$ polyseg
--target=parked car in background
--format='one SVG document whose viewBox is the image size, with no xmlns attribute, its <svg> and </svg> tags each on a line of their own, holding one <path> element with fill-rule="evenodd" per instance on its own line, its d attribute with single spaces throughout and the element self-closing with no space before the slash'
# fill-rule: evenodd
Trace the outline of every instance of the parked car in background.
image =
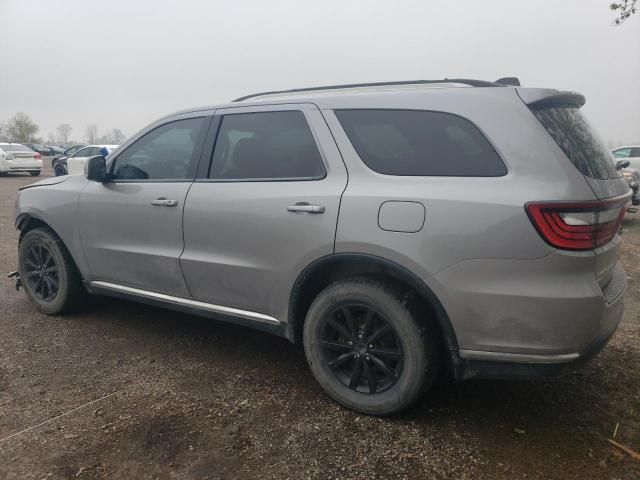
<svg viewBox="0 0 640 480">
<path fill-rule="evenodd" d="M 27 172 L 34 176 L 40 175 L 42 164 L 41 154 L 22 144 L 14 143 L 0 143 L 0 175 L 4 176 L 10 172 Z"/>
<path fill-rule="evenodd" d="M 45 145 L 34 143 L 25 143 L 24 145 L 28 147 L 32 150 L 38 153 L 42 156 L 50 156 L 51 152 L 48 147 L 43 146 Z"/>
<path fill-rule="evenodd" d="M 640 145 L 635 145 L 631 146 L 625 146 L 619 147 L 611 151 L 616 159 L 624 159 L 629 160 L 630 163 L 629 168 L 632 168 L 640 170 Z"/>
<path fill-rule="evenodd" d="M 71 156 L 67 157 L 66 161 L 67 173 L 70 175 L 84 174 L 84 166 L 87 159 L 94 156 L 101 155 L 106 157 L 111 154 L 114 150 L 118 148 L 118 145 L 89 145 L 78 150 Z"/>
<path fill-rule="evenodd" d="M 75 145 L 66 146 L 65 150 L 60 154 L 55 155 L 52 160 L 51 165 L 53 169 L 56 176 L 67 175 L 67 165 L 66 161 L 68 157 L 72 155 L 81 148 L 87 146 L 83 144 L 79 144 Z"/>
<path fill-rule="evenodd" d="M 631 205 L 627 210 L 630 212 L 637 212 L 636 206 L 640 205 L 640 170 L 629 167 L 630 163 L 628 159 L 614 159 L 616 169 L 621 171 L 624 178 L 627 182 L 632 192 L 631 201 Z"/>
<path fill-rule="evenodd" d="M 52 156 L 58 155 L 64 153 L 64 149 L 62 147 L 55 145 L 47 145 L 49 146 L 45 146 L 49 149 L 50 153 L 50 155 L 54 155 Z"/>
<path fill-rule="evenodd" d="M 84 291 L 130 299 L 254 327 L 303 344 L 309 367 L 322 388 L 340 404 L 366 414 L 387 415 L 412 405 L 432 384 L 442 368 L 459 380 L 484 377 L 531 378 L 570 373 L 604 348 L 622 318 L 626 273 L 617 260 L 621 246 L 620 228 L 631 193 L 598 136 L 580 111 L 586 98 L 573 92 L 506 86 L 497 83 L 462 79 L 323 87 L 251 95 L 217 107 L 191 109 L 167 116 L 138 133 L 106 160 L 99 156 L 88 159 L 87 174 L 53 178 L 22 188 L 16 203 L 16 226 L 20 230 L 19 275 L 29 297 L 44 314 L 59 314 L 80 305 Z"/>
</svg>

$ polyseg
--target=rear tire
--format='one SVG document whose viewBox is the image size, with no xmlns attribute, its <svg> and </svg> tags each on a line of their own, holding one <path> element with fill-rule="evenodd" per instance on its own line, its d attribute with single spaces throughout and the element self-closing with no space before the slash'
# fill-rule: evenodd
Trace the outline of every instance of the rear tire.
<svg viewBox="0 0 640 480">
<path fill-rule="evenodd" d="M 76 309 L 82 302 L 85 295 L 81 277 L 69 253 L 63 243 L 51 230 L 44 228 L 36 228 L 27 232 L 21 240 L 18 255 L 18 267 L 22 284 L 26 293 L 42 312 L 49 315 L 54 315 L 69 312 Z"/>
<path fill-rule="evenodd" d="M 400 292 L 386 284 L 369 278 L 353 278 L 334 283 L 320 293 L 313 302 L 307 314 L 303 335 L 305 352 L 313 375 L 328 395 L 343 406 L 368 415 L 389 415 L 404 409 L 416 402 L 437 376 L 439 353 L 438 336 L 428 323 L 419 323 Z"/>
</svg>

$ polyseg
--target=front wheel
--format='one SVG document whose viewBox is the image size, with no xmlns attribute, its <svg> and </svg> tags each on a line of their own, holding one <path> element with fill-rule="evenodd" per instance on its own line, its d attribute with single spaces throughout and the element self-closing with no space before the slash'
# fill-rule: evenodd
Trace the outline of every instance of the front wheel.
<svg viewBox="0 0 640 480">
<path fill-rule="evenodd" d="M 399 411 L 413 404 L 430 385 L 436 377 L 438 366 L 438 344 L 437 337 L 427 323 L 419 323 L 399 292 L 386 284 L 368 278 L 356 278 L 334 283 L 320 293 L 309 309 L 304 327 L 304 345 L 307 359 L 313 374 L 323 388 L 334 400 L 348 408 L 370 415 L 388 415 Z"/>
<path fill-rule="evenodd" d="M 81 278 L 69 253 L 59 238 L 51 231 L 45 228 L 37 228 L 27 232 L 20 242 L 18 256 L 18 267 L 21 281 L 27 294 L 43 313 L 53 315 L 70 311 L 80 304 L 84 293 Z"/>
</svg>

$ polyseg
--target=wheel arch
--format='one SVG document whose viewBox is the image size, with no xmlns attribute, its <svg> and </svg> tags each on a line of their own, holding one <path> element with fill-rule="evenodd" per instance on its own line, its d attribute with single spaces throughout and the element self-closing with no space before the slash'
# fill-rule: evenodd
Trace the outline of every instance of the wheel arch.
<svg viewBox="0 0 640 480">
<path fill-rule="evenodd" d="M 68 246 L 63 238 L 54 227 L 39 216 L 32 213 L 25 212 L 17 216 L 15 223 L 16 229 L 20 232 L 19 237 L 19 245 L 26 233 L 34 229 L 41 227 L 48 229 L 60 240 L 62 244 L 69 254 L 77 271 L 81 272 L 77 261 L 72 251 Z"/>
<path fill-rule="evenodd" d="M 290 295 L 288 314 L 288 338 L 295 343 L 301 343 L 303 327 L 307 312 L 314 298 L 329 284 L 340 279 L 361 275 L 371 275 L 394 283 L 413 291 L 431 311 L 429 312 L 435 321 L 443 340 L 445 349 L 449 352 L 446 359 L 456 377 L 461 363 L 458 354 L 458 345 L 456 336 L 448 316 L 441 302 L 425 282 L 407 268 L 385 258 L 367 254 L 353 253 L 339 253 L 323 257 L 311 263 L 300 273 L 295 282 Z"/>
</svg>

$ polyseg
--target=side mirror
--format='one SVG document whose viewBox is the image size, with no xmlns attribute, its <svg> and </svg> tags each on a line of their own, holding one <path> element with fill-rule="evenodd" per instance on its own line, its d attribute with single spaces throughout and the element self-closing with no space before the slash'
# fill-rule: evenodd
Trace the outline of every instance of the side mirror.
<svg viewBox="0 0 640 480">
<path fill-rule="evenodd" d="M 103 182 L 107 181 L 106 162 L 105 157 L 100 155 L 88 158 L 85 164 L 85 173 L 88 179 L 92 181 Z"/>
<path fill-rule="evenodd" d="M 616 166 L 617 170 L 621 170 L 628 167 L 630 165 L 630 161 L 627 159 L 616 160 Z"/>
</svg>

